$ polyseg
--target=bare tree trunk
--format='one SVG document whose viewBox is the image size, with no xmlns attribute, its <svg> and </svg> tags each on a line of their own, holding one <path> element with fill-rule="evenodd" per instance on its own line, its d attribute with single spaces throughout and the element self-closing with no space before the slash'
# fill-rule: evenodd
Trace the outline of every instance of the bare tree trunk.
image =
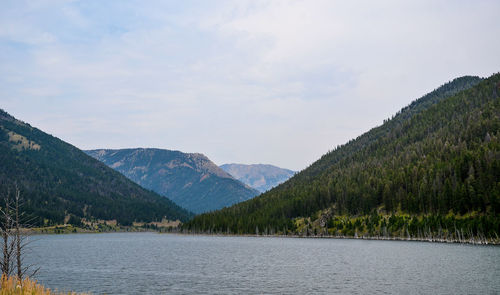
<svg viewBox="0 0 500 295">
<path fill-rule="evenodd" d="M 5 208 L 0 208 L 0 226 L 1 236 L 0 241 L 2 244 L 3 256 L 0 264 L 2 275 L 7 277 L 15 272 L 17 279 L 21 282 L 24 277 L 33 275 L 39 270 L 35 269 L 30 275 L 28 275 L 28 271 L 32 271 L 33 265 L 24 265 L 23 260 L 24 253 L 29 243 L 21 229 L 24 226 L 28 226 L 33 220 L 27 220 L 21 209 L 22 204 L 21 199 L 20 189 L 15 184 L 15 190 L 14 201 L 10 197 L 10 190 L 5 197 L 4 195 Z"/>
<path fill-rule="evenodd" d="M 17 276 L 20 281 L 22 281 L 23 277 L 23 273 L 21 255 L 21 242 L 20 225 L 19 206 L 20 192 L 16 185 L 15 211 L 16 218 L 15 223 L 15 233 L 16 249 L 17 271 Z"/>
<path fill-rule="evenodd" d="M 8 253 L 8 236 L 6 231 L 4 230 L 2 231 L 3 245 L 3 250 L 2 269 L 2 274 L 8 275 L 9 273 L 9 267 L 10 261 Z"/>
<path fill-rule="evenodd" d="M 10 192 L 7 192 L 7 194 L 4 198 L 5 204 L 5 208 L 3 208 L 2 212 L 1 231 L 2 229 L 3 252 L 2 262 L 1 264 L 2 270 L 2 274 L 6 276 L 10 276 L 10 262 L 11 264 L 10 258 L 11 250 L 9 246 L 9 239 L 11 226 L 10 207 L 10 201 L 9 196 Z"/>
</svg>

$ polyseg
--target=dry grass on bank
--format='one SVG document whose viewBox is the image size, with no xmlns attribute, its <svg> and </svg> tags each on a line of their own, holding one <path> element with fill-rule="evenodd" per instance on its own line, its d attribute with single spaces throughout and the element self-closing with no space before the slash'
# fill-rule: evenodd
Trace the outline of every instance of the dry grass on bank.
<svg viewBox="0 0 500 295">
<path fill-rule="evenodd" d="M 0 295 L 64 295 L 83 295 L 85 294 L 70 292 L 66 293 L 60 292 L 54 292 L 47 288 L 28 278 L 20 281 L 15 277 L 8 277 L 2 276 L 1 283 Z"/>
</svg>

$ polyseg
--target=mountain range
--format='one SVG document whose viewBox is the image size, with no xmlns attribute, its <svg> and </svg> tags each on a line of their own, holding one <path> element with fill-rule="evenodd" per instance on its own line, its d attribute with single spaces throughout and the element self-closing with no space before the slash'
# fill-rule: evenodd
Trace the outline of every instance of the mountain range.
<svg viewBox="0 0 500 295">
<path fill-rule="evenodd" d="M 182 207 L 196 213 L 200 213 L 220 209 L 252 198 L 259 194 L 258 190 L 253 189 L 234 178 L 216 165 L 203 154 L 148 148 L 136 148 L 134 149 L 127 149 L 109 150 L 103 149 L 84 151 L 89 155 L 101 161 L 140 185 L 169 198 Z"/>
<path fill-rule="evenodd" d="M 498 239 L 500 232 L 500 91 L 500 73 L 485 79 L 468 76 L 455 79 L 416 100 L 379 126 L 334 149 L 281 185 L 251 200 L 214 212 L 200 215 L 184 225 L 184 229 L 196 232 L 217 232 L 243 234 L 268 233 L 338 235 L 342 236 L 405 237 L 431 240 L 435 238 L 461 241 L 465 239 Z"/>
<path fill-rule="evenodd" d="M 164 219 L 187 221 L 193 215 L 166 198 L 141 187 L 99 161 L 89 156 L 77 148 L 32 126 L 13 117 L 0 109 L 0 194 L 4 196 L 17 185 L 20 189 L 23 200 L 23 210 L 34 218 L 35 225 L 63 224 L 69 216 L 76 220 L 83 218 L 90 219 L 116 220 L 123 225 L 128 225 L 135 221 L 152 222 Z"/>
<path fill-rule="evenodd" d="M 411 103 L 381 125 L 334 149 L 299 173 L 268 165 L 229 164 L 218 167 L 204 155 L 157 149 L 90 150 L 85 152 L 0 110 L 0 194 L 5 196 L 17 185 L 21 190 L 24 211 L 34 217 L 35 225 L 56 225 L 69 220 L 92 219 L 116 220 L 124 226 L 136 221 L 150 222 L 165 219 L 183 221 L 182 229 L 194 232 L 249 234 L 280 234 L 395 237 L 462 240 L 467 239 L 486 241 L 499 238 L 500 229 L 500 81 L 500 73 L 485 79 L 469 76 L 454 79 Z M 264 191 L 261 195 L 249 185 Z M 194 218 L 192 213 L 203 213 Z"/>
<path fill-rule="evenodd" d="M 272 165 L 264 164 L 236 164 L 224 164 L 219 167 L 237 179 L 260 192 L 264 192 L 282 183 L 287 180 L 295 174 L 294 171 L 277 167 Z"/>
</svg>

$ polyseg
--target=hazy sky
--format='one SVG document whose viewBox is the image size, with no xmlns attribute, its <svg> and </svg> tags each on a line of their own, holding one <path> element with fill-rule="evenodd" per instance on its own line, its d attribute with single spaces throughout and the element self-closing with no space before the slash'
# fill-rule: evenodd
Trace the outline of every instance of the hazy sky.
<svg viewBox="0 0 500 295">
<path fill-rule="evenodd" d="M 488 76 L 500 70 L 500 1 L 208 1 L 15 1 L 2 1 L 0 12 L 0 107 L 18 118 L 83 149 L 102 148 L 153 147 L 204 153 L 216 163 L 268 163 L 296 170 L 304 168 L 326 152 L 377 125 L 413 100 L 456 77 L 464 75 Z"/>
</svg>

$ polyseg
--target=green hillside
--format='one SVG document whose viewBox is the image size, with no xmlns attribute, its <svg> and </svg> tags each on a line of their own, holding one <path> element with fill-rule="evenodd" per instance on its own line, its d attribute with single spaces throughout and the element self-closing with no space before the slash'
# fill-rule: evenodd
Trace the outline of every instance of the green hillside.
<svg viewBox="0 0 500 295">
<path fill-rule="evenodd" d="M 40 225 L 61 224 L 69 216 L 109 220 L 116 219 L 121 225 L 127 225 L 134 221 L 143 221 L 148 222 L 166 217 L 171 220 L 188 220 L 192 215 L 169 200 L 150 191 L 144 189 L 117 172 L 89 156 L 75 147 L 14 118 L 0 109 L 0 188 L 2 195 L 17 182 L 25 201 L 24 209 L 35 218 L 35 224 Z"/>
<path fill-rule="evenodd" d="M 200 215 L 184 226 L 184 230 L 202 232 L 322 234 L 351 236 L 360 234 L 370 236 L 444 237 L 450 239 L 457 239 L 477 237 L 498 239 L 500 223 L 500 73 L 484 80 L 477 77 L 464 77 L 455 79 L 412 103 L 382 125 L 335 149 L 278 187 L 252 200 L 213 213 Z"/>
</svg>

